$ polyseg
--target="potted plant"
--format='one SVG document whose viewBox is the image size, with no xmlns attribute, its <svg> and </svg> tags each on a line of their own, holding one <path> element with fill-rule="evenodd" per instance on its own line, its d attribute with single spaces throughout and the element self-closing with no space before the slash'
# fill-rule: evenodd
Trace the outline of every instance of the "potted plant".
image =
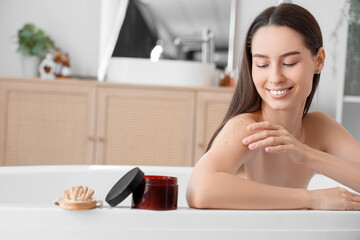
<svg viewBox="0 0 360 240">
<path fill-rule="evenodd" d="M 17 50 L 22 56 L 22 60 L 23 74 L 28 77 L 34 77 L 38 76 L 38 68 L 40 60 L 47 52 L 55 47 L 54 41 L 46 34 L 43 30 L 36 28 L 34 24 L 30 24 L 28 23 L 23 26 L 18 32 L 17 37 L 18 35 L 18 43 L 19 45 Z"/>
</svg>

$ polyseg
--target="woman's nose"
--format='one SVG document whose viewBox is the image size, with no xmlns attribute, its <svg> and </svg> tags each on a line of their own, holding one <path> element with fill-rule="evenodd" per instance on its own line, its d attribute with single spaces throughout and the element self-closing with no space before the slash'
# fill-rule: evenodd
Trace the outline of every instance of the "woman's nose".
<svg viewBox="0 0 360 240">
<path fill-rule="evenodd" d="M 275 66 L 271 69 L 271 71 L 269 79 L 271 83 L 280 83 L 286 80 L 285 79 L 285 78 L 281 69 L 281 67 Z"/>
</svg>

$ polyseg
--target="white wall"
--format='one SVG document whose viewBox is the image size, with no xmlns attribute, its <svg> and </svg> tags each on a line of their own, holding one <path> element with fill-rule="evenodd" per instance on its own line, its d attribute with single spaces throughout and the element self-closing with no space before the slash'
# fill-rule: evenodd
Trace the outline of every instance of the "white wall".
<svg viewBox="0 0 360 240">
<path fill-rule="evenodd" d="M 342 96 L 343 90 L 342 88 L 345 74 L 345 68 L 347 36 L 347 25 L 345 20 L 340 25 L 341 11 L 345 5 L 346 0 L 294 0 L 293 2 L 309 10 L 317 19 L 322 30 L 325 52 L 326 50 L 326 63 L 321 75 L 320 83 L 317 94 L 314 98 L 312 110 L 317 110 L 325 112 L 334 118 L 336 117 L 337 105 Z M 234 65 L 237 66 L 239 62 L 240 52 L 248 28 L 252 20 L 263 10 L 268 7 L 279 4 L 277 0 L 239 0 L 237 12 L 238 18 L 236 29 L 235 48 Z M 330 36 L 335 30 L 337 25 L 336 38 Z"/>
<path fill-rule="evenodd" d="M 34 24 L 45 31 L 55 42 L 62 50 L 70 54 L 73 75 L 85 77 L 96 77 L 98 65 L 99 51 L 100 13 L 101 0 L 0 0 L 0 75 L 7 76 L 21 76 L 21 66 L 20 55 L 16 52 L 17 48 L 17 32 L 24 24 L 29 22 Z"/>
<path fill-rule="evenodd" d="M 20 56 L 16 51 L 17 47 L 16 38 L 17 31 L 22 27 L 24 23 L 31 22 L 46 31 L 54 40 L 59 47 L 70 53 L 73 75 L 85 77 L 96 77 L 100 53 L 102 52 L 109 35 L 111 20 L 115 16 L 109 16 L 111 9 L 118 6 L 120 0 L 105 0 L 106 4 L 101 0 L 0 0 L 0 75 L 9 76 L 21 76 Z M 339 22 L 341 11 L 346 0 L 298 0 L 292 1 L 306 8 L 317 18 L 323 33 L 325 50 L 327 55 L 325 68 L 322 73 L 318 94 L 315 98 L 313 104 L 313 109 L 323 111 L 335 118 L 338 100 L 342 94 L 342 83 L 344 78 L 347 34 L 347 27 L 344 21 L 337 31 L 337 38 L 332 38 L 331 34 Z M 234 66 L 238 65 L 240 51 L 247 28 L 254 17 L 267 7 L 278 4 L 278 0 L 238 0 L 237 18 L 234 49 L 235 53 L 234 60 Z"/>
<path fill-rule="evenodd" d="M 355 139 L 360 142 L 360 125 L 359 127 L 360 114 L 359 107 L 360 109 L 360 105 L 359 101 L 354 103 L 344 103 L 343 110 L 343 114 L 342 123 L 345 128 L 349 131 Z"/>
</svg>

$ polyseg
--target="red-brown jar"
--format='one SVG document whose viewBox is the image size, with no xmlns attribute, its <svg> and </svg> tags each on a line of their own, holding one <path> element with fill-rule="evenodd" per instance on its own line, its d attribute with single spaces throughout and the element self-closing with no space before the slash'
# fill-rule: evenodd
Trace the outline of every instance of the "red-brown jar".
<svg viewBox="0 0 360 240">
<path fill-rule="evenodd" d="M 177 178 L 175 177 L 151 175 L 145 175 L 137 166 L 124 175 L 120 179 L 111 189 L 107 195 L 105 200 L 111 207 L 115 207 L 125 199 L 132 193 L 133 194 L 132 203 L 132 208 L 155 210 L 172 210 L 177 209 L 178 187 Z"/>
<path fill-rule="evenodd" d="M 133 193 L 132 204 L 132 208 L 155 210 L 172 210 L 177 209 L 178 189 L 177 177 L 146 175 L 145 175 L 139 186 L 135 190 Z"/>
</svg>

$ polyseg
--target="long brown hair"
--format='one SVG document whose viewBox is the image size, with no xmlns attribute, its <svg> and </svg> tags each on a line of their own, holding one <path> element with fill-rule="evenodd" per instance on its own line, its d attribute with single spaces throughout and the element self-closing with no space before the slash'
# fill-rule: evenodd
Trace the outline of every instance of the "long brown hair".
<svg viewBox="0 0 360 240">
<path fill-rule="evenodd" d="M 231 102 L 230 106 L 224 119 L 217 130 L 216 130 L 209 143 L 206 152 L 210 149 L 215 138 L 227 122 L 233 117 L 243 113 L 250 113 L 255 112 L 261 109 L 262 100 L 254 85 L 251 72 L 252 64 L 251 44 L 254 34 L 262 27 L 271 25 L 276 26 L 286 26 L 296 31 L 302 35 L 305 41 L 305 45 L 311 52 L 314 57 L 317 53 L 319 48 L 323 46 L 322 34 L 318 23 L 312 14 L 305 9 L 297 5 L 288 3 L 283 3 L 276 7 L 271 7 L 266 9 L 255 18 L 248 30 L 245 40 L 242 59 L 241 59 L 239 76 Z M 320 74 L 314 74 L 313 79 L 313 84 L 311 92 L 307 98 L 303 113 L 303 118 L 309 110 L 310 106 L 320 79 Z"/>
</svg>

